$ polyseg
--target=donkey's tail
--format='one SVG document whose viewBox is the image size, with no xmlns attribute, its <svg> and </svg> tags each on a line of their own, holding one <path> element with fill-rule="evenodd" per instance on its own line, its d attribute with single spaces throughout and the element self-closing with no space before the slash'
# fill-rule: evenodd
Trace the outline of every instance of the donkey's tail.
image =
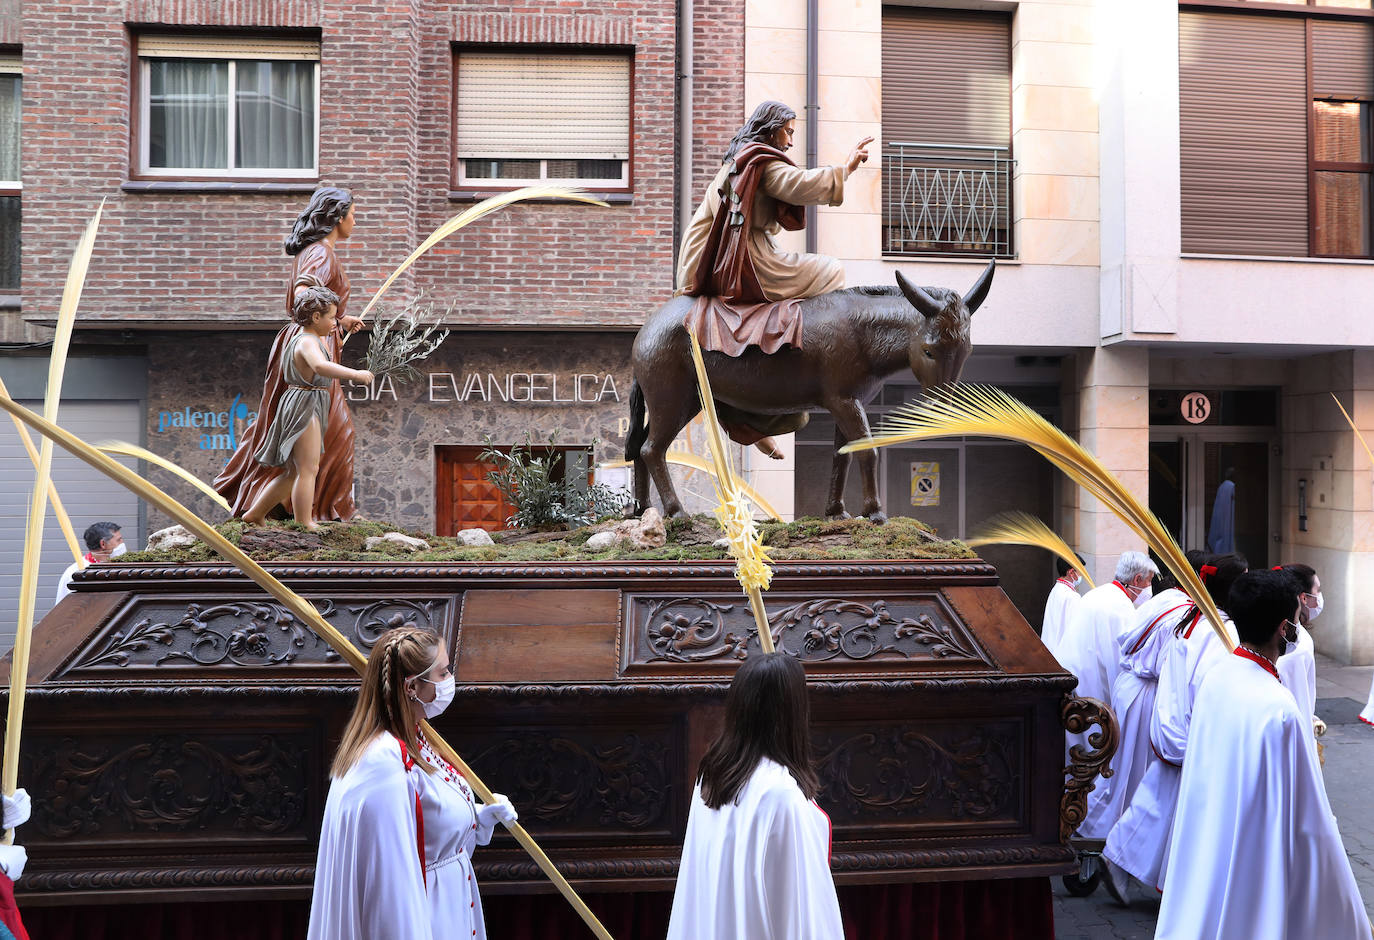
<svg viewBox="0 0 1374 940">
<path fill-rule="evenodd" d="M 642 390 L 637 381 L 633 381 L 630 393 L 630 425 L 626 440 L 624 460 L 631 462 L 638 461 L 640 457 L 640 451 L 648 436 L 645 399 Z"/>
</svg>

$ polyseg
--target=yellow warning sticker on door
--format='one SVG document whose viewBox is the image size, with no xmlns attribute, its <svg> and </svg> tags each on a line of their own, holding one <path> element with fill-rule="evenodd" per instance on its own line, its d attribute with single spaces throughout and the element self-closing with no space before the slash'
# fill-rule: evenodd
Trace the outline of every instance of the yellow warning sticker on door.
<svg viewBox="0 0 1374 940">
<path fill-rule="evenodd" d="M 932 507 L 940 505 L 940 464 L 936 462 L 912 462 L 911 467 L 911 481 L 910 485 L 911 503 L 912 507 Z"/>
</svg>

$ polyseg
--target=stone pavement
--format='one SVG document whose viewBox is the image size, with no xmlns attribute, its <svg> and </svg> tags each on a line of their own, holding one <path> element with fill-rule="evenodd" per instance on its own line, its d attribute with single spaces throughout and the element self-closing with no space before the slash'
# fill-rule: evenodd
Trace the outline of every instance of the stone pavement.
<svg viewBox="0 0 1374 940">
<path fill-rule="evenodd" d="M 1374 667 L 1349 667 L 1317 654 L 1317 714 L 1328 723 L 1328 731 L 1321 740 L 1325 748 L 1324 774 L 1329 798 L 1366 905 L 1374 917 L 1374 814 L 1369 811 L 1370 781 L 1374 779 L 1374 727 L 1360 723 L 1356 717 L 1367 701 Z M 1133 883 L 1130 908 L 1120 907 L 1102 887 L 1086 899 L 1069 896 L 1058 878 L 1053 880 L 1056 940 L 1148 940 L 1153 937 L 1159 906 L 1158 893 Z"/>
</svg>

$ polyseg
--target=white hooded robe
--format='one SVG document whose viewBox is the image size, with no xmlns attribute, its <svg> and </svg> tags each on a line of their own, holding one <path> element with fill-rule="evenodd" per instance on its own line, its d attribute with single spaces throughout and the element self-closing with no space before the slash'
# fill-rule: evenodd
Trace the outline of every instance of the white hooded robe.
<svg viewBox="0 0 1374 940">
<path fill-rule="evenodd" d="M 1076 676 L 1080 682 L 1073 694 L 1077 697 L 1091 697 L 1110 705 L 1111 686 L 1117 672 L 1119 655 L 1116 640 L 1119 633 L 1133 622 L 1136 609 L 1130 596 L 1119 582 L 1113 581 L 1089 591 L 1075 609 L 1056 652 L 1061 665 Z M 1066 735 L 1066 753 L 1075 744 L 1087 745 L 1088 732 Z"/>
<path fill-rule="evenodd" d="M 1111 704 L 1119 724 L 1119 744 L 1110 764 L 1112 776 L 1100 779 L 1090 796 L 1086 816 L 1078 831 L 1083 838 L 1105 839 L 1126 808 L 1153 758 L 1149 734 L 1154 708 L 1158 673 L 1164 652 L 1174 637 L 1173 627 L 1192 605 L 1186 594 L 1175 588 L 1164 591 L 1141 606 L 1129 628 L 1118 636 L 1117 643 L 1120 652 L 1119 671 L 1112 685 Z"/>
<path fill-rule="evenodd" d="M 786 767 L 764 758 L 734 800 L 712 810 L 702 800 L 699 784 L 694 793 L 666 940 L 843 940 L 844 934 L 833 879 L 829 868 L 830 822 L 824 811 L 806 798 Z"/>
<path fill-rule="evenodd" d="M 1364 940 L 1372 935 L 1370 924 L 1327 797 L 1310 732 L 1310 720 L 1265 664 L 1232 653 L 1208 673 L 1195 702 L 1188 759 L 1184 765 L 1165 889 L 1156 928 L 1155 940 Z"/>
<path fill-rule="evenodd" d="M 1056 655 L 1067 625 L 1082 599 L 1076 589 L 1063 579 L 1057 579 L 1047 599 L 1042 624 L 1041 639 L 1050 652 Z"/>
</svg>

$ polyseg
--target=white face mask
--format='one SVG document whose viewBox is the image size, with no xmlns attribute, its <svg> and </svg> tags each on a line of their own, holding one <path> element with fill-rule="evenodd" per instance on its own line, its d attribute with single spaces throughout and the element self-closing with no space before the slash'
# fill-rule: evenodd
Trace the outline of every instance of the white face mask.
<svg viewBox="0 0 1374 940">
<path fill-rule="evenodd" d="M 1152 585 L 1148 585 L 1141 590 L 1135 598 L 1133 602 L 1137 609 L 1152 597 Z"/>
<path fill-rule="evenodd" d="M 122 542 L 109 552 L 109 557 L 112 558 L 117 557 L 126 553 L 128 549 L 126 543 Z"/>
<path fill-rule="evenodd" d="M 1307 619 L 1309 623 L 1316 620 L 1322 611 L 1324 604 L 1324 598 L 1322 592 L 1318 591 L 1315 595 L 1308 594 L 1304 597 L 1315 598 L 1315 604 L 1307 608 Z"/>
<path fill-rule="evenodd" d="M 420 681 L 431 682 L 435 687 L 435 698 L 429 702 L 421 702 L 426 719 L 432 719 L 443 713 L 452 701 L 455 694 L 456 681 L 454 675 L 449 676 L 437 682 L 421 677 Z"/>
</svg>

